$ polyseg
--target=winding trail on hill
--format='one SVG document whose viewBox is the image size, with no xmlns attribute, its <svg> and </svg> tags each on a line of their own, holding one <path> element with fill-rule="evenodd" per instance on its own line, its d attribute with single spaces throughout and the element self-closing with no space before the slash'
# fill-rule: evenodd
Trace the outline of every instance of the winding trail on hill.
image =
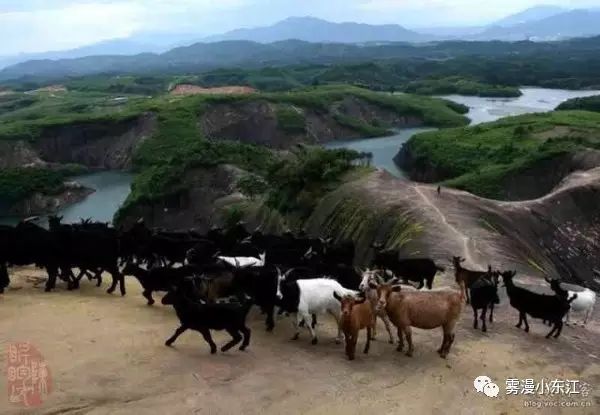
<svg viewBox="0 0 600 415">
<path fill-rule="evenodd" d="M 468 264 L 475 265 L 479 266 L 479 263 L 472 257 L 471 252 L 470 243 L 474 243 L 469 236 L 459 230 L 459 229 L 449 222 L 447 217 L 437 206 L 422 190 L 423 186 L 415 185 L 414 188 L 416 193 L 421 197 L 425 204 L 432 208 L 440 218 L 443 224 L 455 234 L 457 235 L 458 239 L 462 241 L 463 250 L 462 255 L 465 259 Z"/>
</svg>

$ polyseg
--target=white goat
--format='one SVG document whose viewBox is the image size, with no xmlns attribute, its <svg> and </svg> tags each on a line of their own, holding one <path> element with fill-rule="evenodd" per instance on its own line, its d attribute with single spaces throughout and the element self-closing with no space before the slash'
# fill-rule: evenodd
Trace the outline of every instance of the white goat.
<svg viewBox="0 0 600 415">
<path fill-rule="evenodd" d="M 218 256 L 217 258 L 223 261 L 236 268 L 260 267 L 264 267 L 266 258 L 266 253 L 264 253 L 259 255 L 259 258 L 251 257 L 232 257 Z"/>
<path fill-rule="evenodd" d="M 359 286 L 360 291 L 364 292 L 367 298 L 370 302 L 377 316 L 382 320 L 389 335 L 389 343 L 393 344 L 395 340 L 391 328 L 392 326 L 388 316 L 385 310 L 377 310 L 378 296 L 376 286 L 379 284 L 384 282 L 381 276 L 381 271 L 368 269 L 362 273 L 362 280 Z M 416 291 L 416 288 L 411 285 L 402 285 L 403 289 Z M 375 324 L 372 334 L 371 340 L 376 340 L 376 329 L 377 325 Z"/>
<path fill-rule="evenodd" d="M 284 299 L 284 295 L 288 296 L 287 301 L 297 304 L 293 321 L 295 332 L 293 339 L 296 340 L 299 336 L 299 325 L 304 320 L 306 326 L 310 332 L 312 339 L 312 345 L 317 344 L 318 340 L 314 329 L 310 323 L 312 314 L 322 314 L 327 313 L 331 315 L 335 318 L 338 329 L 338 334 L 336 339 L 336 343 L 340 343 L 343 339 L 340 324 L 340 317 L 341 309 L 340 302 L 334 298 L 334 293 L 341 297 L 348 295 L 356 295 L 356 291 L 347 289 L 341 286 L 337 281 L 325 278 L 311 279 L 303 279 L 286 282 L 284 276 L 280 274 L 277 290 L 277 296 L 280 300 Z M 288 294 L 287 286 L 297 284 L 298 291 L 291 289 Z"/>
<path fill-rule="evenodd" d="M 585 313 L 583 324 L 585 327 L 589 318 L 592 314 L 596 300 L 596 293 L 588 288 L 584 288 L 583 291 L 568 291 L 568 298 L 570 298 L 576 294 L 577 296 L 571 304 L 571 308 L 567 314 L 566 323 L 569 324 L 569 317 L 571 312 L 581 313 Z"/>
</svg>

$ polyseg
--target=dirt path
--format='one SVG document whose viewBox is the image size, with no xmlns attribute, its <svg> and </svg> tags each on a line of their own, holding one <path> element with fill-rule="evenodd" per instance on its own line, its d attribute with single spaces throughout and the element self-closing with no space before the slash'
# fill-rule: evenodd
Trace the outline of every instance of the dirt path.
<svg viewBox="0 0 600 415">
<path fill-rule="evenodd" d="M 317 329 L 321 343 L 312 347 L 305 332 L 297 342 L 289 340 L 293 332 L 289 319 L 278 320 L 274 334 L 265 333 L 263 318 L 254 309 L 251 313 L 252 342 L 248 352 L 233 351 L 212 356 L 198 333 L 185 333 L 171 350 L 162 344 L 178 325 L 173 309 L 161 306 L 147 307 L 136 282 L 128 279 L 128 296 L 112 296 L 86 282 L 80 291 L 68 292 L 61 287 L 50 295 L 32 285 L 40 271 L 24 268 L 13 280 L 13 288 L 0 298 L 0 349 L 4 351 L 10 342 L 29 341 L 44 355 L 54 380 L 54 391 L 42 407 L 28 410 L 27 414 L 124 414 L 139 413 L 202 414 L 357 414 L 361 413 L 468 414 L 532 414 L 539 410 L 524 407 L 524 396 L 507 396 L 504 392 L 506 378 L 573 379 L 589 382 L 596 387 L 586 399 L 595 407 L 574 409 L 556 408 L 544 409 L 544 414 L 597 414 L 600 403 L 600 330 L 596 324 L 587 329 L 567 327 L 559 340 L 546 340 L 543 336 L 549 329 L 533 322 L 529 336 L 514 327 L 515 314 L 503 303 L 487 335 L 472 329 L 471 310 L 465 310 L 457 332 L 456 343 L 447 360 L 440 359 L 435 352 L 442 338 L 438 331 L 414 331 L 415 356 L 409 359 L 383 340 L 374 342 L 369 356 L 359 354 L 353 363 L 345 359 L 342 346 L 334 345 L 335 328 L 330 318 L 323 316 Z M 501 396 L 495 400 L 474 392 L 473 379 L 481 375 L 490 376 L 501 387 Z M 23 409 L 8 403 L 6 377 L 0 376 L 0 413 L 8 415 L 24 413 Z M 226 335 L 215 334 L 215 341 L 220 345 L 227 341 Z M 1 353 L 0 366 L 6 365 L 6 355 Z M 379 326 L 379 338 L 385 339 L 385 330 Z M 361 334 L 359 349 L 365 343 Z"/>
<path fill-rule="evenodd" d="M 455 234 L 458 239 L 462 241 L 463 252 L 461 256 L 466 259 L 466 264 L 469 265 L 481 268 L 482 266 L 475 260 L 471 254 L 471 248 L 474 244 L 474 241 L 468 236 L 448 221 L 446 214 L 441 211 L 436 204 L 433 203 L 431 198 L 426 195 L 423 191 L 423 186 L 415 185 L 415 191 L 423 200 L 426 204 L 434 210 L 441 220 L 441 221 L 451 232 Z M 428 189 L 433 190 L 429 185 Z"/>
</svg>

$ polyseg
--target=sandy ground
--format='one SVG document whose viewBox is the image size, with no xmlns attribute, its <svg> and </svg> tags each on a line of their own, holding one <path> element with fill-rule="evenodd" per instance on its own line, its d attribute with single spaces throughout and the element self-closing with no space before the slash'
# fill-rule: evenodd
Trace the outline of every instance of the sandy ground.
<svg viewBox="0 0 600 415">
<path fill-rule="evenodd" d="M 194 85 L 184 84 L 178 85 L 170 91 L 170 95 L 205 95 L 228 94 L 233 94 L 237 95 L 242 94 L 249 94 L 257 92 L 255 89 L 247 86 L 230 86 L 209 88 L 205 88 Z"/>
<path fill-rule="evenodd" d="M 34 93 L 43 92 L 66 92 L 67 88 L 63 85 L 52 85 L 37 89 L 33 91 Z"/>
<path fill-rule="evenodd" d="M 368 412 L 382 414 L 401 413 L 424 414 L 519 414 L 600 413 L 600 329 L 596 323 L 587 328 L 567 327 L 559 340 L 546 340 L 543 336 L 549 330 L 538 322 L 531 323 L 532 332 L 528 335 L 515 328 L 516 314 L 504 301 L 497 313 L 497 322 L 491 325 L 487 334 L 472 329 L 471 309 L 466 309 L 456 335 L 456 343 L 447 360 L 441 359 L 435 352 L 441 340 L 441 332 L 414 330 L 415 354 L 411 359 L 393 349 L 382 326 L 368 356 L 359 353 L 356 361 L 350 362 L 343 355 L 343 346 L 334 344 L 335 327 L 330 317 L 322 316 L 318 329 L 320 344 L 312 346 L 305 331 L 298 341 L 290 341 L 292 330 L 289 318 L 279 319 L 273 334 L 264 332 L 263 317 L 255 310 L 251 311 L 252 342 L 247 352 L 232 351 L 211 356 L 208 347 L 197 333 L 187 331 L 172 348 L 162 345 L 178 325 L 172 307 L 146 307 L 136 280 L 128 279 L 128 296 L 109 295 L 85 281 L 80 291 L 68 292 L 61 285 L 54 293 L 44 293 L 41 285 L 35 286 L 38 270 L 22 269 L 13 272 L 13 287 L 0 297 L 0 348 L 5 351 L 9 342 L 28 341 L 42 353 L 52 373 L 54 390 L 41 407 L 27 410 L 8 403 L 6 377 L 0 377 L 0 414 L 130 414 L 135 413 L 166 414 L 356 414 Z M 587 398 L 574 398 L 591 402 L 588 408 L 547 408 L 540 410 L 524 407 L 525 396 L 506 396 L 505 381 L 510 378 L 574 379 L 590 383 L 594 388 Z M 490 376 L 500 387 L 500 397 L 493 399 L 474 392 L 473 379 L 481 375 Z M 226 343 L 226 334 L 214 335 L 217 344 Z M 1 353 L 0 365 L 6 366 L 6 353 Z M 361 351 L 364 340 L 362 336 L 358 344 Z M 553 397 L 552 401 L 574 399 Z"/>
</svg>

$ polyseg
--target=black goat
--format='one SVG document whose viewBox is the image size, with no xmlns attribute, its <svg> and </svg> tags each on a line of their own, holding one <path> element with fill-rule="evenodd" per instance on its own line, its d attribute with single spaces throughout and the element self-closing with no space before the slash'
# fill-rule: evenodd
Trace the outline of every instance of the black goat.
<svg viewBox="0 0 600 415">
<path fill-rule="evenodd" d="M 116 230 L 107 227 L 101 228 L 69 225 L 60 223 L 61 217 L 49 217 L 50 233 L 54 235 L 62 250 L 62 263 L 68 266 L 75 288 L 78 282 L 72 274 L 71 268 L 77 267 L 81 270 L 80 277 L 89 269 L 100 273 L 102 269 L 111 274 L 112 278 L 112 283 L 107 292 L 113 294 L 118 284 L 122 296 L 126 294 L 124 279 L 118 268 L 119 256 L 119 240 Z"/>
<path fill-rule="evenodd" d="M 4 239 L 6 243 L 0 243 L 5 249 L 0 254 L 0 264 L 8 264 L 11 266 L 17 266 L 34 265 L 46 269 L 48 276 L 45 288 L 47 292 L 55 288 L 56 280 L 59 274 L 60 269 L 60 277 L 68 282 L 70 288 L 73 285 L 69 275 L 70 268 L 64 263 L 65 249 L 53 233 L 29 221 L 22 221 L 14 227 L 2 227 L 1 231 L 0 239 Z M 5 277 L 8 278 L 8 272 Z"/>
<path fill-rule="evenodd" d="M 418 290 L 426 284 L 428 289 L 432 289 L 434 278 L 438 271 L 445 271 L 445 269 L 435 264 L 434 260 L 427 258 L 419 258 L 399 259 L 399 252 L 395 250 L 380 250 L 384 247 L 380 244 L 373 244 L 372 246 L 375 250 L 375 256 L 372 262 L 372 267 L 391 271 L 397 277 L 401 278 L 406 285 L 409 280 L 415 282 L 419 282 Z"/>
<path fill-rule="evenodd" d="M 166 342 L 165 346 L 171 346 L 180 335 L 189 329 L 200 332 L 210 346 L 211 354 L 216 353 L 217 347 L 211 336 L 210 330 L 225 330 L 232 336 L 232 340 L 222 347 L 220 351 L 225 352 L 233 347 L 241 341 L 243 335 L 243 341 L 239 349 L 243 351 L 250 343 L 251 330 L 246 326 L 246 318 L 252 302 L 247 299 L 241 299 L 239 303 L 204 303 L 199 299 L 195 290 L 193 279 L 185 278 L 181 284 L 172 287 L 162 301 L 163 305 L 173 305 L 180 321 L 180 325 L 175 332 Z"/>
<path fill-rule="evenodd" d="M 128 263 L 121 272 L 125 275 L 129 275 L 133 276 L 139 281 L 143 288 L 142 294 L 147 300 L 147 305 L 153 305 L 155 302 L 152 296 L 153 291 L 168 291 L 172 285 L 180 283 L 184 278 L 193 276 L 195 272 L 195 267 L 185 266 L 179 268 L 161 267 L 157 267 L 147 270 L 140 267 L 132 263 Z"/>
<path fill-rule="evenodd" d="M 471 299 L 471 304 L 474 316 L 474 329 L 478 329 L 478 321 L 477 310 L 482 310 L 481 313 L 480 318 L 482 322 L 482 331 L 487 332 L 486 315 L 488 308 L 490 309 L 489 322 L 493 322 L 493 314 L 494 306 L 500 302 L 498 294 L 498 282 L 489 268 L 490 272 L 485 276 L 479 279 L 472 284 L 469 290 Z"/>
<path fill-rule="evenodd" d="M 554 325 L 552 329 L 546 336 L 547 339 L 554 334 L 554 338 L 558 338 L 561 333 L 563 325 L 563 318 L 569 310 L 571 302 L 577 298 L 576 294 L 569 299 L 555 295 L 544 295 L 535 293 L 523 288 L 516 286 L 513 281 L 516 271 L 506 271 L 501 274 L 504 281 L 511 306 L 519 311 L 519 321 L 516 327 L 521 328 L 522 323 L 525 322 L 525 332 L 529 332 L 529 325 L 527 319 L 528 314 L 534 318 L 550 321 Z"/>
<path fill-rule="evenodd" d="M 250 296 L 253 300 L 254 304 L 258 306 L 262 312 L 266 314 L 266 331 L 272 331 L 275 325 L 274 318 L 274 311 L 275 307 L 279 302 L 277 298 L 277 286 L 279 273 L 276 267 L 272 266 L 267 266 L 263 267 L 253 267 L 234 270 L 235 274 L 234 285 L 242 292 Z"/>
</svg>

